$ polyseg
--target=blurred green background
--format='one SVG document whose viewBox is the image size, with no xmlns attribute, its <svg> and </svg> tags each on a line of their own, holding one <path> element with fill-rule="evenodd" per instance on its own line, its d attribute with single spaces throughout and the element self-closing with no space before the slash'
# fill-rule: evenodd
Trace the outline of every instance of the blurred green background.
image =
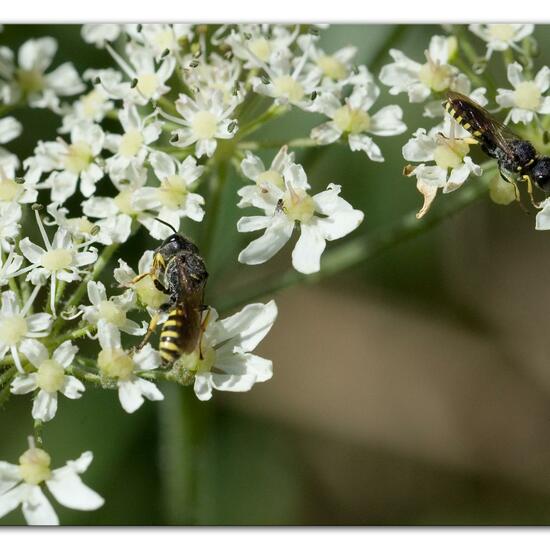
<svg viewBox="0 0 550 550">
<path fill-rule="evenodd" d="M 103 508 L 93 513 L 71 511 L 56 505 L 62 524 L 111 525 L 219 524 L 224 525 L 307 525 L 550 524 L 550 380 L 550 353 L 545 332 L 549 298 L 545 283 L 550 268 L 548 235 L 534 232 L 534 217 L 525 216 L 516 205 L 504 208 L 482 201 L 420 237 L 400 245 L 363 266 L 315 287 L 291 289 L 276 296 L 281 318 L 258 352 L 274 360 L 274 379 L 245 394 L 216 394 L 210 403 L 198 403 L 188 388 L 161 387 L 167 399 L 161 403 L 147 403 L 133 415 L 123 413 L 115 393 L 88 389 L 80 401 L 61 400 L 58 416 L 44 428 L 45 447 L 52 455 L 54 467 L 90 448 L 96 457 L 83 479 L 107 499 Z M 412 179 L 403 178 L 401 148 L 416 128 L 433 125 L 402 95 L 391 98 L 381 84 L 382 94 L 372 111 L 393 102 L 402 105 L 409 130 L 401 136 L 376 139 L 387 161 L 379 165 L 341 145 L 297 154 L 317 192 L 331 182 L 343 185 L 343 197 L 366 213 L 366 220 L 354 234 L 369 234 L 420 207 L 421 198 Z M 290 245 L 267 267 L 241 267 L 235 258 L 250 236 L 236 234 L 235 222 L 243 212 L 235 207 L 237 189 L 245 183 L 232 169 L 222 197 L 223 215 L 217 222 L 213 247 L 208 252 L 210 280 L 207 301 L 215 307 L 250 281 L 290 266 Z M 377 77 L 383 64 L 390 62 L 388 47 L 398 48 L 420 62 L 431 36 L 444 30 L 434 25 L 335 25 L 322 32 L 321 46 L 328 52 L 352 43 L 358 47 L 357 63 L 365 63 Z M 110 56 L 81 41 L 79 26 L 72 25 L 8 25 L 0 35 L 0 43 L 15 49 L 29 37 L 54 36 L 60 44 L 55 64 L 69 60 L 80 70 L 110 66 Z M 16 462 L 32 429 L 28 398 L 14 396 L 1 413 L 0 459 Z M 26 130 L 8 148 L 23 158 L 31 154 L 37 139 L 55 139 L 59 119 L 46 111 L 22 109 L 14 113 Z M 305 136 L 323 117 L 294 111 L 261 131 L 264 139 L 282 140 Z M 144 250 L 156 245 L 138 233 L 119 254 L 134 266 Z M 508 87 L 503 62 L 496 55 L 492 66 L 499 87 Z M 550 51 L 550 34 L 546 25 L 536 31 L 542 53 Z M 0 520 L 0 525 L 23 524 L 20 509 Z M 192 221 L 184 231 L 200 239 L 200 231 Z M 545 53 L 536 61 L 541 66 L 550 61 Z M 485 46 L 471 37 L 481 55 Z M 269 162 L 275 151 L 267 151 L 264 157 Z"/>
</svg>

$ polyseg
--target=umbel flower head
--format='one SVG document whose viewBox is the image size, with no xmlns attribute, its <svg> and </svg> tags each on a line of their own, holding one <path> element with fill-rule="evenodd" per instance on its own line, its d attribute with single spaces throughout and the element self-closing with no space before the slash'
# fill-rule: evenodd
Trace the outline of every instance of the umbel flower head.
<svg viewBox="0 0 550 550">
<path fill-rule="evenodd" d="M 66 465 L 56 469 L 51 469 L 51 457 L 45 450 L 36 447 L 33 438 L 29 438 L 29 449 L 22 454 L 19 459 L 19 464 L 11 464 L 0 460 L 0 517 L 4 516 L 21 505 L 24 518 L 29 525 L 59 525 L 57 514 L 42 489 L 46 487 L 60 505 L 77 510 L 88 511 L 95 510 L 102 506 L 104 502 L 102 497 L 83 483 L 80 477 L 88 468 L 93 459 L 92 451 L 85 451 L 78 459 L 67 461 Z"/>
</svg>

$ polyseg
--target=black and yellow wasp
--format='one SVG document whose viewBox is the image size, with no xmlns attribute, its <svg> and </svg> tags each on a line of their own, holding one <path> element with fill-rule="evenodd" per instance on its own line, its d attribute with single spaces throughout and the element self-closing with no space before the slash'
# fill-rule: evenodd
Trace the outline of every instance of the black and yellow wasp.
<svg viewBox="0 0 550 550">
<path fill-rule="evenodd" d="M 538 206 L 533 197 L 533 184 L 546 193 L 550 192 L 550 157 L 540 155 L 530 142 L 519 137 L 506 126 L 494 118 L 488 111 L 466 96 L 457 92 L 449 91 L 443 104 L 446 111 L 452 116 L 455 121 L 472 135 L 474 143 L 479 143 L 483 151 L 489 156 L 497 160 L 499 171 L 504 179 L 515 186 L 517 199 L 519 200 L 518 181 L 523 181 L 527 186 L 527 190 L 534 206 Z"/>
<path fill-rule="evenodd" d="M 185 237 L 177 233 L 175 229 L 163 220 L 156 219 L 172 229 L 174 233 L 162 242 L 155 251 L 151 270 L 136 277 L 130 282 L 134 284 L 145 277 L 150 276 L 156 288 L 169 296 L 168 301 L 151 320 L 147 333 L 139 347 L 143 347 L 156 328 L 161 312 L 168 312 L 168 318 L 163 324 L 160 337 L 159 352 L 164 363 L 172 363 L 182 355 L 192 353 L 198 348 L 201 355 L 200 344 L 204 327 L 203 312 L 209 308 L 204 305 L 204 293 L 208 275 L 204 262 L 195 244 Z"/>
</svg>

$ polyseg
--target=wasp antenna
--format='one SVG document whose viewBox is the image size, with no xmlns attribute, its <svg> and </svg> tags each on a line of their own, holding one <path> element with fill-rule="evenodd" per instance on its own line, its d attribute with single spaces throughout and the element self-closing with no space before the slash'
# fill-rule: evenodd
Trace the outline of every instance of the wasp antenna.
<svg viewBox="0 0 550 550">
<path fill-rule="evenodd" d="M 174 233 L 177 233 L 176 229 L 170 224 L 167 222 L 161 219 L 157 218 L 155 218 L 155 220 L 167 226 L 172 229 Z"/>
</svg>

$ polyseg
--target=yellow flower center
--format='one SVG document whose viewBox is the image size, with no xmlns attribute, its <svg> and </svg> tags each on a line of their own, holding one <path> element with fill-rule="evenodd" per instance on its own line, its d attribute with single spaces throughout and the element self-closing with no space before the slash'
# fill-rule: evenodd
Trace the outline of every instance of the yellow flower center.
<svg viewBox="0 0 550 550">
<path fill-rule="evenodd" d="M 509 24 L 492 24 L 488 25 L 488 34 L 492 39 L 507 42 L 512 39 L 515 33 L 513 26 Z"/>
<path fill-rule="evenodd" d="M 143 137 L 140 131 L 136 129 L 131 129 L 123 135 L 120 143 L 118 151 L 122 156 L 127 157 L 134 157 L 139 151 L 143 144 Z"/>
<path fill-rule="evenodd" d="M 297 189 L 290 191 L 286 191 L 283 197 L 284 210 L 287 216 L 294 221 L 307 222 L 312 218 L 315 210 L 314 200 L 302 189 Z"/>
<path fill-rule="evenodd" d="M 126 321 L 126 316 L 125 312 L 111 301 L 105 300 L 101 301 L 98 307 L 99 312 L 99 316 L 106 321 L 118 327 L 123 326 Z"/>
<path fill-rule="evenodd" d="M 202 360 L 198 349 L 191 353 L 182 355 L 178 360 L 178 368 L 180 368 L 184 371 L 195 374 L 202 372 L 210 372 L 216 361 L 216 351 L 213 347 L 208 345 L 203 340 L 202 349 Z"/>
<path fill-rule="evenodd" d="M 299 102 L 304 96 L 305 92 L 301 84 L 289 75 L 284 75 L 275 78 L 273 82 L 275 93 L 277 97 L 285 97 L 292 102 Z"/>
<path fill-rule="evenodd" d="M 168 300 L 168 296 L 156 288 L 151 278 L 147 277 L 135 284 L 135 288 L 139 299 L 141 303 L 152 308 L 157 309 Z"/>
<path fill-rule="evenodd" d="M 165 179 L 161 184 L 158 190 L 158 198 L 163 205 L 169 208 L 175 209 L 181 206 L 185 201 L 188 193 L 186 181 L 181 176 L 173 175 Z"/>
<path fill-rule="evenodd" d="M 541 98 L 541 93 L 534 81 L 526 81 L 520 83 L 516 88 L 514 94 L 514 102 L 517 107 L 528 110 L 535 110 L 540 106 Z"/>
<path fill-rule="evenodd" d="M 271 45 L 267 39 L 262 37 L 252 40 L 248 43 L 249 50 L 258 58 L 262 61 L 267 62 L 270 57 L 272 49 L 271 50 Z"/>
<path fill-rule="evenodd" d="M 198 139 L 211 139 L 216 135 L 218 121 L 216 116 L 212 113 L 208 111 L 199 111 L 194 116 L 191 123 L 191 127 L 194 134 Z"/>
<path fill-rule="evenodd" d="M 104 376 L 124 381 L 130 378 L 134 370 L 134 363 L 130 356 L 121 349 L 111 348 L 107 349 L 103 349 L 98 355 L 97 365 L 99 369 Z"/>
<path fill-rule="evenodd" d="M 421 67 L 418 76 L 419 80 L 425 85 L 436 92 L 440 92 L 450 87 L 452 76 L 452 68 L 447 64 L 442 65 L 430 63 L 428 62 Z"/>
<path fill-rule="evenodd" d="M 19 194 L 22 189 L 22 185 L 17 183 L 12 179 L 2 179 L 0 182 L 0 201 L 4 201 L 9 202 L 15 199 Z"/>
<path fill-rule="evenodd" d="M 18 69 L 16 75 L 18 81 L 20 86 L 25 93 L 30 93 L 37 92 L 41 91 L 44 87 L 44 79 L 43 75 L 39 70 L 35 69 L 28 70 Z"/>
<path fill-rule="evenodd" d="M 48 453 L 41 449 L 38 448 L 29 449 L 19 457 L 19 472 L 25 483 L 37 485 L 51 478 L 51 471 L 50 469 L 51 459 Z"/>
<path fill-rule="evenodd" d="M 323 55 L 318 58 L 317 64 L 326 76 L 334 80 L 339 80 L 344 79 L 347 75 L 347 70 L 344 64 L 339 61 L 333 56 Z"/>
<path fill-rule="evenodd" d="M 0 320 L 0 342 L 5 345 L 10 346 L 15 345 L 21 341 L 28 331 L 27 323 L 25 319 L 22 315 L 17 314 L 10 317 Z"/>
<path fill-rule="evenodd" d="M 132 197 L 132 190 L 128 189 L 124 189 L 115 196 L 113 200 L 119 211 L 130 216 L 135 214 L 135 210 L 133 209 L 131 201 Z"/>
<path fill-rule="evenodd" d="M 137 86 L 136 86 L 140 93 L 149 100 L 153 96 L 159 85 L 159 80 L 156 74 L 152 73 L 147 74 L 143 74 L 138 77 Z"/>
<path fill-rule="evenodd" d="M 49 393 L 53 393 L 58 391 L 63 387 L 64 383 L 65 374 L 63 366 L 54 360 L 52 359 L 48 359 L 39 366 L 37 373 L 37 385 L 42 389 Z"/>
<path fill-rule="evenodd" d="M 82 217 L 78 217 L 67 219 L 68 224 L 72 232 L 78 232 L 86 234 L 90 234 L 92 229 L 94 225 L 87 217 L 83 216 Z"/>
<path fill-rule="evenodd" d="M 41 262 L 42 266 L 46 269 L 51 272 L 60 270 L 68 268 L 71 264 L 73 260 L 73 254 L 71 250 L 65 249 L 55 249 L 46 252 L 42 255 Z"/>
<path fill-rule="evenodd" d="M 274 170 L 268 170 L 261 173 L 256 179 L 256 183 L 259 187 L 264 188 L 266 184 L 270 184 L 275 186 L 281 189 L 284 189 L 284 181 L 280 173 Z"/>
<path fill-rule="evenodd" d="M 63 160 L 63 165 L 65 169 L 73 173 L 77 174 L 85 170 L 90 164 L 93 157 L 91 147 L 85 142 L 79 141 L 69 146 L 66 154 Z"/>
<path fill-rule="evenodd" d="M 434 152 L 434 160 L 438 166 L 444 169 L 452 169 L 458 167 L 463 161 L 464 156 L 468 155 L 469 149 L 469 145 L 464 140 L 458 139 L 448 139 L 441 143 L 437 146 Z"/>
<path fill-rule="evenodd" d="M 353 109 L 347 105 L 344 105 L 335 111 L 335 112 L 332 116 L 334 122 L 339 130 L 353 134 L 361 133 L 367 131 L 370 127 L 370 117 L 368 113 L 360 109 Z"/>
<path fill-rule="evenodd" d="M 87 94 L 81 97 L 81 101 L 82 111 L 84 115 L 87 119 L 93 119 L 100 109 L 104 101 L 104 96 L 98 89 L 94 89 Z"/>
</svg>

